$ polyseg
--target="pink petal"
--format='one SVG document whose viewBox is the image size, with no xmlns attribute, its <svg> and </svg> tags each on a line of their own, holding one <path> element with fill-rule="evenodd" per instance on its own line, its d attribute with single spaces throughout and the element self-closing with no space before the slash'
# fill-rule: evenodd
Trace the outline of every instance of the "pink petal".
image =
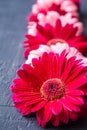
<svg viewBox="0 0 87 130">
<path fill-rule="evenodd" d="M 31 107 L 25 107 L 24 109 L 23 107 L 22 114 L 23 116 L 27 115 L 31 113 L 30 108 Z"/>
<path fill-rule="evenodd" d="M 37 111 L 36 116 L 37 116 L 38 124 L 42 126 L 43 127 L 45 127 L 46 123 L 43 119 L 44 115 L 44 109 L 39 109 L 41 110 Z"/>
<path fill-rule="evenodd" d="M 59 115 L 62 109 L 62 104 L 58 101 L 53 101 L 52 106 L 52 111 L 54 115 Z"/>
<path fill-rule="evenodd" d="M 45 105 L 44 114 L 44 121 L 47 122 L 51 119 L 52 115 L 51 108 L 51 103 L 49 102 Z"/>
<path fill-rule="evenodd" d="M 79 105 L 83 105 L 84 104 L 84 100 L 80 97 L 76 97 L 75 95 L 75 97 L 69 96 L 67 95 L 66 97 L 68 101 L 72 103 L 73 104 Z"/>
<path fill-rule="evenodd" d="M 72 112 L 73 111 L 79 112 L 80 110 L 80 108 L 74 105 L 70 102 L 66 99 L 68 98 L 62 98 L 63 107 L 64 107 L 68 110 Z"/>
<path fill-rule="evenodd" d="M 20 85 L 19 84 L 21 85 L 26 83 L 21 79 L 19 78 L 15 79 L 14 78 L 13 82 L 16 86 L 16 84 Z"/>
<path fill-rule="evenodd" d="M 24 102 L 17 102 L 19 103 L 15 103 L 14 107 L 18 108 L 19 112 L 20 110 L 21 112 L 24 107 Z"/>
<path fill-rule="evenodd" d="M 28 70 L 21 70 L 21 69 L 17 71 L 17 74 L 21 77 L 23 81 L 25 81 L 29 83 L 29 80 L 31 82 L 32 80 L 33 83 L 33 87 L 34 85 L 36 86 L 34 87 L 39 86 L 38 81 L 40 81 L 36 75 L 27 71 Z"/>
<path fill-rule="evenodd" d="M 46 123 L 44 120 L 42 120 L 41 125 L 43 128 L 45 127 Z"/>
<path fill-rule="evenodd" d="M 40 93 L 36 93 L 36 92 L 29 92 L 28 91 L 27 92 L 22 90 L 20 91 L 18 88 L 18 92 L 16 92 L 17 95 L 21 97 L 27 97 L 30 98 L 28 100 L 30 99 L 31 100 L 31 99 L 35 99 L 35 97 L 41 97 Z M 36 96 L 34 97 L 34 96 Z"/>
<path fill-rule="evenodd" d="M 86 84 L 80 89 L 84 92 L 84 96 L 87 96 L 87 84 Z"/>
<path fill-rule="evenodd" d="M 22 114 L 23 116 L 27 115 L 31 113 L 30 108 L 31 107 L 24 107 L 24 102 L 20 102 L 22 103 L 16 103 L 15 105 L 16 109 L 17 107 L 18 109 Z"/>
<path fill-rule="evenodd" d="M 38 122 L 38 123 L 40 126 L 43 118 L 43 109 L 41 109 L 37 111 L 36 115 Z"/>
<path fill-rule="evenodd" d="M 71 72 L 71 74 L 66 82 L 68 83 L 79 77 L 79 76 L 83 74 L 83 66 L 77 66 L 79 67 L 74 67 L 74 68 Z M 72 62 L 75 62 L 72 67 L 76 65 L 74 64 L 79 60 L 75 61 Z M 71 64 L 70 63 L 70 65 L 71 65 Z M 84 73 L 84 75 L 85 75 L 85 74 Z"/>
<path fill-rule="evenodd" d="M 84 95 L 84 92 L 80 90 L 71 90 L 65 93 L 73 96 L 80 96 Z"/>
<path fill-rule="evenodd" d="M 31 100 L 25 103 L 25 106 L 33 105 L 33 104 L 37 103 L 37 104 L 43 100 L 42 98 L 38 98 Z"/>
<path fill-rule="evenodd" d="M 66 83 L 69 78 L 71 77 L 72 69 L 75 63 L 73 62 L 75 62 L 75 58 L 77 57 L 74 56 L 72 57 L 69 59 L 67 59 L 69 60 L 64 63 L 66 63 L 65 66 L 63 73 L 61 78 L 62 78 L 65 83 Z M 70 63 L 70 64 L 69 65 L 69 63 Z"/>
<path fill-rule="evenodd" d="M 43 106 L 44 108 L 44 106 L 46 103 L 46 101 L 42 101 L 38 103 L 31 108 L 31 112 L 34 112 L 40 110 Z"/>
<path fill-rule="evenodd" d="M 62 52 L 59 58 L 59 63 L 58 61 L 59 67 L 58 65 L 59 69 L 59 75 L 58 75 L 60 78 L 63 72 L 66 61 L 65 59 L 66 51 L 65 50 L 63 51 Z"/>
<path fill-rule="evenodd" d="M 74 112 L 70 112 L 70 118 L 72 121 L 76 121 L 78 118 L 78 114 Z"/>
<path fill-rule="evenodd" d="M 63 106 L 60 116 L 60 120 L 66 124 L 68 123 L 69 117 L 69 111 L 64 107 Z"/>
<path fill-rule="evenodd" d="M 63 2 L 62 1 L 61 8 L 61 9 L 66 10 L 64 11 L 71 12 L 72 11 L 73 12 L 77 11 L 78 7 L 77 9 L 77 6 L 70 0 L 69 1 L 67 0 Z"/>
<path fill-rule="evenodd" d="M 53 37 L 56 38 L 60 37 L 60 33 L 62 26 L 61 21 L 59 20 L 57 20 L 56 25 L 53 29 L 52 31 L 53 33 Z"/>
<path fill-rule="evenodd" d="M 21 69 L 17 71 L 17 73 L 24 81 L 28 81 L 28 73 L 24 71 Z"/>
<path fill-rule="evenodd" d="M 80 75 L 79 75 L 73 80 L 71 81 L 73 82 L 68 83 L 67 88 L 70 89 L 72 88 L 75 89 L 80 87 L 87 83 L 87 78 L 85 77 L 85 73 L 84 73 Z"/>
<path fill-rule="evenodd" d="M 53 126 L 57 127 L 59 125 L 60 121 L 59 120 L 59 116 L 53 116 L 51 121 L 53 125 Z"/>
<path fill-rule="evenodd" d="M 39 100 L 40 101 L 42 99 L 40 95 L 35 96 L 37 95 L 31 96 L 21 96 L 14 94 L 12 97 L 12 98 L 14 101 L 15 102 L 21 102 L 25 101 L 26 102 L 27 100 L 27 104 L 30 104 Z"/>
</svg>

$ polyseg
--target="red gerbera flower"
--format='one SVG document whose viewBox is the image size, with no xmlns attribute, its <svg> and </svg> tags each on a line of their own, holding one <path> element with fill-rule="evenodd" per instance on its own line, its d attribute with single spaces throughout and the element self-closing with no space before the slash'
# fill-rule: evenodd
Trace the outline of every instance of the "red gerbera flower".
<svg viewBox="0 0 87 130">
<path fill-rule="evenodd" d="M 42 126 L 43 127 L 45 126 L 47 122 L 51 122 L 54 126 L 58 126 L 61 122 L 66 123 L 71 119 L 71 120 L 75 120 L 77 119 L 80 112 L 81 105 L 83 108 L 85 103 L 84 96 L 86 97 L 87 95 L 87 86 L 86 88 L 87 82 L 87 78 L 86 74 L 87 72 L 87 68 L 82 66 L 81 60 L 76 60 L 75 56 L 68 59 L 67 59 L 65 50 L 60 55 L 53 53 L 48 53 L 50 54 L 45 53 L 38 59 L 33 59 L 32 62 L 32 66 L 24 64 L 22 67 L 22 69 L 18 70 L 17 74 L 18 74 L 20 78 L 16 79 L 13 81 L 14 83 L 12 87 L 13 95 L 12 99 L 13 99 L 16 108 L 17 108 L 21 111 L 22 115 L 27 115 L 33 112 L 36 112 L 36 115 L 38 120 L 38 124 Z"/>
<path fill-rule="evenodd" d="M 78 30 L 76 26 L 75 28 L 73 24 L 66 24 L 63 28 L 60 20 L 57 20 L 55 25 L 54 27 L 49 24 L 46 24 L 44 27 L 38 24 L 36 26 L 36 34 L 32 35 L 33 34 L 29 35 L 31 34 L 26 35 L 27 39 L 24 43 L 24 48 L 25 46 L 26 50 L 24 54 L 25 57 L 27 57 L 31 49 L 32 51 L 33 47 L 35 48 L 39 48 L 37 47 L 41 44 L 49 45 L 54 44 L 58 41 L 65 42 L 71 46 L 77 48 L 80 52 L 85 53 L 87 53 L 87 37 L 83 36 L 76 36 L 77 30 Z"/>
</svg>

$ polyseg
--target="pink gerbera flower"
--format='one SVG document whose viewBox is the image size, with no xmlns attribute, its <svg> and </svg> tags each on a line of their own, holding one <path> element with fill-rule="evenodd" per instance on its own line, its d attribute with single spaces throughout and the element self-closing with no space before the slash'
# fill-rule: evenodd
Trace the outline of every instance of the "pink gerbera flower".
<svg viewBox="0 0 87 130">
<path fill-rule="evenodd" d="M 32 33 L 33 33 L 32 31 L 36 31 L 34 35 L 33 34 L 30 34 L 26 35 L 27 39 L 24 43 L 24 48 L 25 46 L 26 50 L 24 54 L 25 57 L 27 57 L 30 51 L 35 48 L 39 48 L 37 47 L 41 44 L 47 45 L 45 44 L 49 45 L 54 44 L 58 41 L 61 41 L 62 43 L 64 42 L 68 44 L 73 47 L 77 48 L 80 52 L 85 53 L 87 53 L 87 37 L 83 36 L 76 36 L 77 31 L 78 31 L 77 27 L 73 27 L 75 26 L 72 24 L 67 24 L 63 27 L 62 28 L 62 24 L 60 20 L 57 20 L 55 26 L 51 26 L 50 24 L 46 24 L 44 27 L 38 24 L 34 27 L 36 27 L 36 30 L 31 30 Z"/>
<path fill-rule="evenodd" d="M 72 17 L 72 14 L 70 13 L 65 14 L 64 16 L 59 14 L 58 12 L 54 11 L 48 11 L 46 14 L 42 13 L 38 13 L 35 18 L 31 18 L 31 20 L 29 20 L 28 25 L 28 34 L 30 34 L 34 35 L 36 32 L 36 25 L 38 24 L 43 26 L 44 27 L 47 23 L 54 27 L 56 23 L 57 20 L 59 19 L 60 20 L 63 27 L 67 24 L 73 24 L 74 27 L 78 27 L 78 30 L 76 35 L 81 35 L 83 31 L 83 26 L 82 21 L 81 23 L 77 17 L 77 15 L 75 12 L 74 16 L 76 17 Z"/>
<path fill-rule="evenodd" d="M 42 22 L 43 18 L 42 16 L 41 19 L 39 19 L 39 15 L 42 15 L 40 14 L 47 16 L 48 12 L 56 12 L 58 16 L 62 18 L 62 22 L 63 20 L 62 16 L 63 17 L 65 17 L 64 20 L 68 14 L 69 17 L 70 14 L 71 19 L 68 19 L 68 17 L 67 18 L 65 21 L 67 20 L 67 22 L 72 21 L 72 19 L 76 19 L 78 22 L 79 20 L 78 7 L 77 6 L 75 3 L 77 3 L 77 2 L 74 3 L 73 0 L 37 0 L 36 4 L 33 5 L 31 16 L 30 14 L 28 18 L 28 23 L 29 25 L 30 21 L 36 22 L 40 22 L 38 21 L 41 20 Z M 52 18 L 51 23 L 53 20 Z"/>
<path fill-rule="evenodd" d="M 62 51 L 66 49 L 66 53 L 69 52 L 67 55 L 67 58 L 69 58 L 73 56 L 76 56 L 76 59 L 82 59 L 82 61 L 85 67 L 86 65 L 87 67 L 87 57 L 83 56 L 82 53 L 80 53 L 77 49 L 73 47 L 69 47 L 69 45 L 63 42 L 64 43 L 58 42 L 56 43 L 54 44 L 56 45 L 49 45 L 51 46 L 45 45 L 40 45 L 38 49 L 35 49 L 31 51 L 30 52 L 28 56 L 28 59 L 26 60 L 26 64 L 31 64 L 33 58 L 37 58 L 37 59 L 41 56 L 42 56 L 44 52 L 50 53 L 51 52 L 58 54 L 61 54 Z"/>
<path fill-rule="evenodd" d="M 23 64 L 22 69 L 18 70 L 17 74 L 19 75 L 19 78 L 15 79 L 13 82 L 12 90 L 13 94 L 12 98 L 15 104 L 16 109 L 17 108 L 21 111 L 22 115 L 27 115 L 31 113 L 36 112 L 38 123 L 40 125 L 43 127 L 45 126 L 47 122 L 51 122 L 54 126 L 58 126 L 61 122 L 66 123 L 68 123 L 69 119 L 74 120 L 78 118 L 80 112 L 80 108 L 85 105 L 84 95 L 86 98 L 87 90 L 87 86 L 86 88 L 87 82 L 87 68 L 83 66 L 80 59 L 76 61 L 76 57 L 74 56 L 68 59 L 67 60 L 67 55 L 65 51 L 62 51 L 61 54 L 49 53 L 50 54 L 45 53 L 38 59 L 33 58 L 32 63 L 32 65 Z"/>
</svg>

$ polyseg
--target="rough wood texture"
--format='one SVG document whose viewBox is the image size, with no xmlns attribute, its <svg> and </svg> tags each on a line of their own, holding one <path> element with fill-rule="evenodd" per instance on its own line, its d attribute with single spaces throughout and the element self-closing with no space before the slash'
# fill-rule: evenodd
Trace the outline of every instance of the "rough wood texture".
<svg viewBox="0 0 87 130">
<path fill-rule="evenodd" d="M 39 127 L 37 123 L 36 119 L 34 115 L 30 115 L 29 117 L 22 117 L 20 113 L 13 107 L 13 104 L 11 100 L 11 95 L 10 86 L 12 82 L 12 80 L 16 75 L 16 71 L 21 65 L 25 61 L 23 57 L 22 56 L 23 53 L 22 44 L 21 44 L 24 39 L 24 36 L 27 31 L 26 24 L 26 18 L 28 14 L 31 10 L 31 5 L 36 1 L 34 0 L 0 0 L 0 130 L 43 130 L 43 128 Z M 60 126 L 59 128 L 53 128 L 52 126 L 48 125 L 46 129 L 49 130 L 58 130 L 56 129 L 63 130 L 78 130 L 76 129 L 80 130 L 87 129 L 87 119 L 81 119 L 83 120 L 79 120 L 76 122 L 71 122 L 67 125 Z M 81 0 L 83 1 L 82 6 L 82 13 L 81 18 L 83 21 L 85 25 L 86 28 L 87 26 L 87 21 L 86 17 L 87 13 L 86 9 L 87 1 L 85 0 Z M 85 34 L 87 35 L 87 27 L 85 30 Z M 83 3 L 86 2 L 86 5 Z"/>
</svg>

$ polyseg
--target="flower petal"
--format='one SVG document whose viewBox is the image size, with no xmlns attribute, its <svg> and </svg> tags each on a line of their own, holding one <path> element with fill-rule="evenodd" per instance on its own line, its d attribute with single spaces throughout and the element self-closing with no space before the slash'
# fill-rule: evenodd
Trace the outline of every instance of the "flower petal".
<svg viewBox="0 0 87 130">
<path fill-rule="evenodd" d="M 44 113 L 43 109 L 41 109 L 36 112 L 36 116 L 38 121 L 38 123 L 40 126 L 43 119 L 43 111 Z"/>
<path fill-rule="evenodd" d="M 84 95 L 83 91 L 79 90 L 71 90 L 65 93 L 73 96 L 80 96 Z"/>
<path fill-rule="evenodd" d="M 73 111 L 79 112 L 80 110 L 80 108 L 75 105 L 74 105 L 70 102 L 68 101 L 66 97 L 65 97 L 63 98 L 62 99 L 63 107 L 64 107 L 68 110 L 72 112 Z"/>
<path fill-rule="evenodd" d="M 87 83 L 87 78 L 86 78 L 84 73 L 81 75 L 79 75 L 73 80 L 69 83 L 68 82 L 67 88 L 69 89 L 73 89 L 71 88 L 75 89 L 80 87 Z"/>
<path fill-rule="evenodd" d="M 44 106 L 46 103 L 46 101 L 41 101 L 35 105 L 31 108 L 31 112 L 34 112 L 40 110 L 43 106 L 44 108 Z"/>
<path fill-rule="evenodd" d="M 79 105 L 83 105 L 84 104 L 84 100 L 80 97 L 75 97 L 77 96 L 73 97 L 68 95 L 66 97 L 68 101 L 72 103 L 72 104 Z"/>
<path fill-rule="evenodd" d="M 59 116 L 53 116 L 51 120 L 51 121 L 53 125 L 53 126 L 57 127 L 60 123 L 59 118 Z"/>
<path fill-rule="evenodd" d="M 25 103 L 25 106 L 33 105 L 33 104 L 41 102 L 43 99 L 41 98 L 36 98 L 34 99 L 33 99 Z"/>
<path fill-rule="evenodd" d="M 69 111 L 64 107 L 63 106 L 60 116 L 60 120 L 66 124 L 68 123 L 69 117 Z"/>
<path fill-rule="evenodd" d="M 51 107 L 51 103 L 49 102 L 45 105 L 44 114 L 44 121 L 47 122 L 51 119 L 52 115 Z"/>
<path fill-rule="evenodd" d="M 76 121 L 78 118 L 78 114 L 75 112 L 70 112 L 70 118 L 72 121 Z"/>
<path fill-rule="evenodd" d="M 52 113 L 55 115 L 59 115 L 62 109 L 62 105 L 61 102 L 57 101 L 53 101 L 52 106 Z"/>
</svg>

